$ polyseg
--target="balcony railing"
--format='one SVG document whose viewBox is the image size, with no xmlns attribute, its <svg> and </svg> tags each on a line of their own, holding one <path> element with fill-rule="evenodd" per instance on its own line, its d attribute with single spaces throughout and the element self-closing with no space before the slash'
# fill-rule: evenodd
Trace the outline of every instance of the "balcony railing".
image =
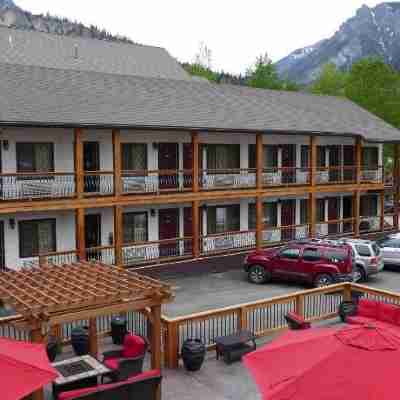
<svg viewBox="0 0 400 400">
<path fill-rule="evenodd" d="M 264 169 L 262 174 L 263 180 L 263 186 L 266 187 L 283 186 L 306 185 L 310 184 L 310 172 L 309 168 L 285 167 L 279 168 L 268 168 Z"/>
<path fill-rule="evenodd" d="M 122 260 L 124 266 L 134 266 L 148 263 L 161 262 L 183 258 L 192 257 L 192 237 L 186 237 L 184 238 L 175 238 L 156 241 L 127 243 L 122 246 Z"/>
<path fill-rule="evenodd" d="M 360 225 L 359 227 L 360 233 L 366 233 L 377 232 L 381 230 L 381 217 L 379 216 L 361 216 L 360 219 Z"/>
<path fill-rule="evenodd" d="M 301 240 L 309 238 L 310 234 L 309 225 L 307 224 L 301 224 L 299 225 L 281 226 L 275 227 L 271 227 L 263 230 L 262 235 L 263 245 L 268 246 L 286 243 L 293 240 Z"/>
<path fill-rule="evenodd" d="M 88 171 L 84 173 L 84 196 L 104 196 L 113 195 L 114 191 L 114 175 L 113 171 Z"/>
<path fill-rule="evenodd" d="M 23 259 L 20 266 L 23 268 L 25 267 L 29 267 L 50 264 L 59 265 L 75 263 L 78 259 L 76 250 L 67 250 L 69 251 L 64 251 L 44 253 L 37 256 L 32 257 L 28 259 Z"/>
<path fill-rule="evenodd" d="M 242 231 L 228 232 L 216 234 L 212 234 L 200 237 L 200 250 L 203 255 L 209 255 L 232 251 L 237 251 L 246 249 L 250 249 L 255 247 L 255 230 L 249 231 Z"/>
<path fill-rule="evenodd" d="M 328 167 L 318 167 L 316 173 L 316 184 L 333 184 L 352 183 L 356 182 L 356 173 L 357 169 L 356 166 L 332 166 Z"/>
<path fill-rule="evenodd" d="M 381 183 L 385 183 L 384 178 L 384 167 L 382 166 L 378 166 L 376 167 L 364 167 L 361 169 L 361 173 L 360 180 L 362 183 L 376 183 L 380 184 Z"/>
<path fill-rule="evenodd" d="M 199 185 L 202 190 L 232 189 L 249 188 L 255 188 L 256 184 L 256 169 L 204 169 L 199 171 Z"/>
<path fill-rule="evenodd" d="M 335 236 L 348 235 L 354 233 L 354 228 L 355 218 L 346 218 L 344 219 L 340 219 L 317 223 L 316 228 L 316 235 L 318 238 L 335 237 Z"/>
<path fill-rule="evenodd" d="M 145 193 L 154 193 L 166 191 L 166 192 L 175 191 L 189 191 L 192 187 L 192 170 L 131 170 L 131 171 L 122 171 L 122 192 L 126 194 Z"/>
<path fill-rule="evenodd" d="M 75 196 L 75 175 L 72 173 L 16 173 L 12 174 L 0 174 L 0 198 L 3 200 L 28 200 L 44 198 L 66 198 Z"/>
<path fill-rule="evenodd" d="M 114 246 L 100 246 L 96 247 L 88 248 L 86 250 L 86 257 L 87 261 L 98 261 L 107 264 L 115 264 L 115 250 Z"/>
</svg>

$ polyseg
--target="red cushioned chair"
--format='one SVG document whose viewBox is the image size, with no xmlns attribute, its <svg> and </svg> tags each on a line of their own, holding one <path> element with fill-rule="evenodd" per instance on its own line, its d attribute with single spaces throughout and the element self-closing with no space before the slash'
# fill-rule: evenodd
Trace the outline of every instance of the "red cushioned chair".
<svg viewBox="0 0 400 400">
<path fill-rule="evenodd" d="M 113 381 L 120 381 L 125 380 L 142 372 L 143 362 L 148 345 L 147 341 L 143 336 L 133 335 L 128 333 L 124 339 L 123 347 L 121 350 L 111 351 L 103 353 L 103 362 L 106 367 L 113 371 L 105 376 L 109 377 Z"/>
<path fill-rule="evenodd" d="M 285 315 L 285 318 L 288 324 L 290 329 L 297 330 L 308 329 L 312 326 L 311 325 L 310 323 L 304 320 L 304 318 L 297 314 L 293 312 L 290 312 Z"/>
<path fill-rule="evenodd" d="M 155 400 L 162 379 L 160 370 L 150 370 L 120 382 L 100 385 L 89 388 L 82 389 L 64 392 L 58 395 L 58 400 L 131 400 L 135 399 L 146 400 Z"/>
</svg>

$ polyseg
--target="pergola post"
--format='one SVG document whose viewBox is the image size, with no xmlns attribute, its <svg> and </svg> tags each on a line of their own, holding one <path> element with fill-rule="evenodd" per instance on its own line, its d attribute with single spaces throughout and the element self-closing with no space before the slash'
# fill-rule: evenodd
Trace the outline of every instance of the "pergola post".
<svg viewBox="0 0 400 400">
<path fill-rule="evenodd" d="M 37 326 L 33 326 L 32 330 L 31 331 L 31 339 L 32 343 L 43 344 L 43 337 L 41 329 L 40 324 Z M 44 395 L 43 388 L 39 389 L 31 395 L 32 400 L 44 400 Z"/>
<path fill-rule="evenodd" d="M 76 181 L 76 194 L 77 198 L 83 198 L 84 192 L 84 177 L 83 154 L 83 149 L 82 132 L 82 128 L 74 128 L 74 165 Z"/>
<path fill-rule="evenodd" d="M 122 246 L 123 244 L 123 206 L 114 206 L 114 241 L 115 261 L 115 265 L 122 266 L 123 264 Z"/>
<path fill-rule="evenodd" d="M 86 254 L 85 231 L 85 211 L 83 208 L 79 208 L 77 209 L 76 210 L 76 246 L 78 259 L 83 262 L 86 258 Z"/>
<path fill-rule="evenodd" d="M 161 369 L 161 305 L 158 305 L 151 307 L 152 320 L 151 339 L 151 365 L 152 369 Z M 156 396 L 157 400 L 161 399 L 161 388 L 158 388 L 158 392 Z"/>
<path fill-rule="evenodd" d="M 97 358 L 98 353 L 98 349 L 97 328 L 97 319 L 95 318 L 90 318 L 89 321 L 89 353 L 95 358 Z"/>
<path fill-rule="evenodd" d="M 113 155 L 114 179 L 114 195 L 119 197 L 122 193 L 122 166 L 121 147 L 120 132 L 117 128 L 112 131 Z"/>
</svg>

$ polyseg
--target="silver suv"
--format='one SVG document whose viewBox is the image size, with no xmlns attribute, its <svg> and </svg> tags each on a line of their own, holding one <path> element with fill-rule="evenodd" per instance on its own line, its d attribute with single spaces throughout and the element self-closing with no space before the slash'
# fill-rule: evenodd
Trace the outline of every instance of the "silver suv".
<svg viewBox="0 0 400 400">
<path fill-rule="evenodd" d="M 369 276 L 378 274 L 384 267 L 384 263 L 380 248 L 374 241 L 358 239 L 342 239 L 337 241 L 339 243 L 344 243 L 350 245 L 353 249 L 355 260 L 355 265 L 353 268 L 353 278 L 355 282 L 362 282 L 367 280 Z"/>
</svg>

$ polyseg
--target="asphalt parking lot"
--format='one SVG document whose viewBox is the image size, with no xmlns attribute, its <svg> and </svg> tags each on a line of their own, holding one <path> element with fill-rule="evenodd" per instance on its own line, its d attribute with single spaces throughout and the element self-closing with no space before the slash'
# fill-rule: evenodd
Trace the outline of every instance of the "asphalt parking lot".
<svg viewBox="0 0 400 400">
<path fill-rule="evenodd" d="M 247 280 L 246 274 L 240 270 L 237 269 L 220 273 L 209 273 L 201 275 L 170 278 L 166 280 L 173 285 L 176 293 L 176 298 L 174 302 L 165 306 L 163 312 L 168 316 L 172 317 L 194 313 L 272 297 L 310 288 L 304 285 L 284 282 L 274 282 L 261 285 L 250 284 Z M 400 292 L 400 267 L 397 271 L 395 268 L 388 270 L 385 268 L 379 275 L 370 278 L 366 285 L 377 288 Z"/>
</svg>

